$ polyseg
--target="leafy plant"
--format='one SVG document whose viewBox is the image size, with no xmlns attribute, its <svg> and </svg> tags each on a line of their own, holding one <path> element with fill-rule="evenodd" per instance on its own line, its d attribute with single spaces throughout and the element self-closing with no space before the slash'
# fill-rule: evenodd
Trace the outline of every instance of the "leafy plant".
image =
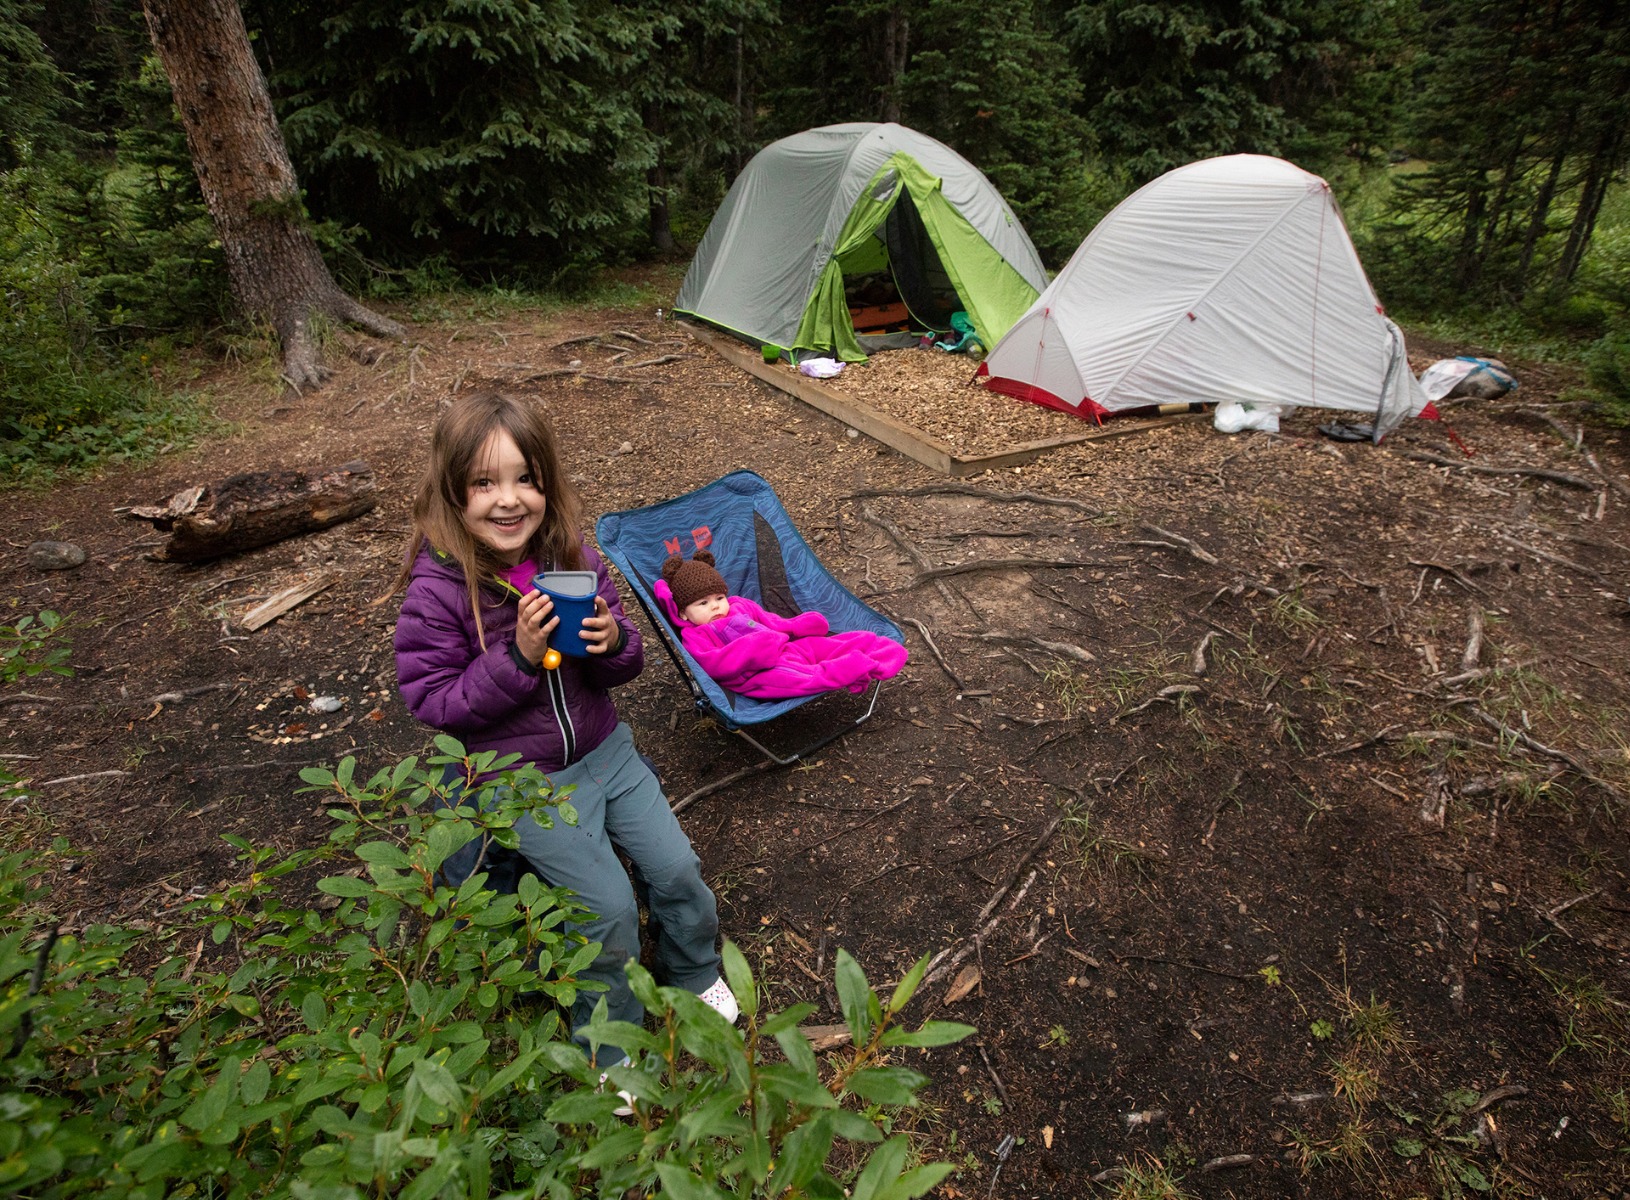
<svg viewBox="0 0 1630 1200">
<path fill-rule="evenodd" d="M 0 625 L 0 684 L 8 684 L 46 672 L 67 676 L 73 673 L 67 662 L 70 653 L 64 619 L 52 610 L 43 610 L 35 616 L 25 615 L 12 625 Z"/>
<path fill-rule="evenodd" d="M 762 1012 L 756 980 L 734 946 L 725 946 L 725 973 L 743 1008 L 745 1029 L 735 1029 L 688 991 L 662 987 L 636 966 L 629 979 L 653 1018 L 650 1030 L 606 1022 L 602 1005 L 585 1038 L 631 1049 L 631 1063 L 611 1070 L 611 1084 L 637 1098 L 631 1123 L 613 1114 L 619 1103 L 561 1020 L 598 948 L 568 930 L 579 909 L 571 895 L 524 878 L 517 896 L 490 893 L 480 871 L 456 889 L 439 881 L 438 867 L 468 843 L 514 845 L 516 819 L 572 820 L 568 797 L 550 795 L 538 772 L 440 738 L 425 768 L 413 757 L 362 781 L 353 759 L 302 773 L 311 790 L 327 795 L 336 827 L 327 845 L 283 855 L 229 836 L 247 870 L 243 880 L 186 906 L 173 928 L 161 934 L 111 924 L 65 933 L 51 919 L 26 852 L 0 858 L 0 1187 L 37 1197 L 202 1195 L 425 1196 L 518 1193 L 559 1198 L 663 1189 L 676 1197 L 773 1196 L 795 1187 L 810 1196 L 917 1197 L 953 1170 L 948 1164 L 912 1165 L 909 1137 L 888 1137 L 857 1106 L 912 1106 L 927 1078 L 891 1060 L 903 1048 L 949 1044 L 972 1030 L 933 1021 L 911 1030 L 898 1022 L 927 969 L 925 956 L 883 1002 L 848 953 L 838 953 L 836 987 L 853 1045 L 821 1064 L 797 1025 L 812 1007 Z M 460 808 L 435 807 L 449 764 L 466 778 Z M 293 903 L 322 866 L 317 907 Z M 856 1147 L 830 1169 L 827 1154 L 838 1139 Z"/>
</svg>

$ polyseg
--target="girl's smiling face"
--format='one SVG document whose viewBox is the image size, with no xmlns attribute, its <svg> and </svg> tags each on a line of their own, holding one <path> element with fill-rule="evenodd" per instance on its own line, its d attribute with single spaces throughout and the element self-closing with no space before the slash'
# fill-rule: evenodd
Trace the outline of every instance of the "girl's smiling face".
<svg viewBox="0 0 1630 1200">
<path fill-rule="evenodd" d="M 471 475 L 466 486 L 466 503 L 462 514 L 465 526 L 473 536 L 494 550 L 505 565 L 517 566 L 533 536 L 540 530 L 546 508 L 546 497 L 518 445 L 506 430 L 496 428 L 486 439 L 472 464 Z"/>
</svg>

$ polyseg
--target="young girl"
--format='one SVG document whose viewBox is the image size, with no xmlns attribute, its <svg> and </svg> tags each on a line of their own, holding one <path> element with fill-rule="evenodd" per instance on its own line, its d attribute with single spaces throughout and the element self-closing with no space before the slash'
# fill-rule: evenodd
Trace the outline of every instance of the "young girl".
<svg viewBox="0 0 1630 1200">
<path fill-rule="evenodd" d="M 603 948 L 584 977 L 606 983 L 610 1019 L 641 1023 L 644 1009 L 628 987 L 623 965 L 639 957 L 639 912 L 633 887 L 613 848 L 625 851 L 645 888 L 657 939 L 658 972 L 672 985 L 690 989 L 733 1022 L 738 1014 L 715 947 L 718 925 L 715 898 L 701 877 L 699 860 L 614 707 L 608 689 L 633 679 L 643 667 L 642 642 L 599 555 L 582 540 L 579 501 L 559 463 L 553 431 L 538 409 L 492 391 L 461 395 L 438 421 L 432 436 L 430 462 L 414 499 L 412 540 L 394 591 L 406 590 L 394 634 L 399 684 L 408 708 L 418 719 L 461 740 L 470 752 L 518 753 L 561 787 L 570 785 L 579 823 L 545 828 L 529 817 L 519 822 L 520 853 L 545 883 L 572 889 L 596 916 L 576 929 Z M 548 655 L 553 669 L 543 667 L 549 635 L 560 625 L 551 601 L 530 583 L 539 570 L 592 570 L 599 579 L 594 611 L 578 632 L 588 657 Z M 586 1024 L 600 994 L 584 993 L 572 1009 L 574 1031 Z M 601 1047 L 599 1064 L 614 1065 L 623 1057 L 619 1049 Z"/>
</svg>

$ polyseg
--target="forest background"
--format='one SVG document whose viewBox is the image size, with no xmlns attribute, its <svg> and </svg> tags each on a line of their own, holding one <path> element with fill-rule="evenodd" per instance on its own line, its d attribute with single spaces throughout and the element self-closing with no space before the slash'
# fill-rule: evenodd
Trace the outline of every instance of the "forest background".
<svg viewBox="0 0 1630 1200">
<path fill-rule="evenodd" d="M 1404 322 L 1589 366 L 1590 400 L 1609 420 L 1630 414 L 1630 219 L 1622 177 L 1630 145 L 1630 19 L 1615 7 L 1572 0 L 1426 0 L 1207 2 L 676 0 L 605 5 L 573 1 L 248 3 L 242 10 L 301 189 L 285 216 L 312 234 L 340 288 L 368 303 L 471 287 L 502 295 L 581 294 L 618 263 L 687 256 L 736 172 L 766 142 L 811 126 L 850 120 L 896 120 L 945 141 L 983 169 L 1019 214 L 1051 269 L 1060 267 L 1099 218 L 1136 187 L 1184 162 L 1237 151 L 1281 155 L 1331 181 L 1380 296 Z M 166 382 L 179 350 L 271 358 L 272 324 L 234 300 L 219 236 L 205 208 L 183 131 L 138 0 L 0 1 L 0 275 L 0 466 L 17 479 L 182 443 L 207 415 Z"/>
</svg>

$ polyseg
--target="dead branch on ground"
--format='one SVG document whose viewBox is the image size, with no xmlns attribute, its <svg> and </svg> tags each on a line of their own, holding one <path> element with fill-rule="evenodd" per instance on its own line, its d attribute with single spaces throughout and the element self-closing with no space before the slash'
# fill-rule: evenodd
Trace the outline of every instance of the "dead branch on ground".
<svg viewBox="0 0 1630 1200">
<path fill-rule="evenodd" d="M 1623 805 L 1630 805 L 1630 801 L 1617 787 L 1594 772 L 1574 755 L 1542 743 L 1524 731 L 1508 725 L 1474 704 L 1470 710 L 1477 718 L 1508 740 L 1524 746 L 1536 752 L 1564 763 L 1579 776 L 1598 787 Z"/>
<path fill-rule="evenodd" d="M 1096 661 L 1095 657 L 1083 648 L 1070 643 L 1049 640 L 1031 635 L 1017 634 L 999 630 L 984 630 L 957 634 L 952 635 L 1009 646 L 1033 645 L 1052 654 L 1084 663 L 1092 663 Z"/>
<path fill-rule="evenodd" d="M 1396 451 L 1400 456 L 1410 460 L 1424 462 L 1470 473 L 1495 476 L 1522 477 L 1535 478 L 1586 491 L 1597 491 L 1597 486 L 1593 481 L 1565 472 L 1544 468 L 1494 467 L 1460 462 L 1423 451 Z"/>
<path fill-rule="evenodd" d="M 966 690 L 961 678 L 951 668 L 942 653 L 939 649 L 926 625 L 921 621 L 909 617 L 903 618 L 907 623 L 916 627 L 939 665 L 960 691 Z"/>
<path fill-rule="evenodd" d="M 900 489 L 862 489 L 849 494 L 849 498 L 918 497 L 929 495 L 966 495 L 997 502 L 1026 502 L 1070 508 L 1094 517 L 1103 515 L 1101 511 L 1075 499 L 1027 491 L 1010 492 L 984 488 L 969 484 L 946 484 Z"/>
<path fill-rule="evenodd" d="M 1474 605 L 1468 610 L 1468 640 L 1462 655 L 1461 666 L 1463 672 L 1472 672 L 1477 668 L 1481 659 L 1484 642 L 1485 626 L 1485 614 L 1480 606 Z"/>
<path fill-rule="evenodd" d="M 1208 630 L 1194 650 L 1191 655 L 1190 665 L 1191 673 L 1197 676 L 1205 676 L 1210 668 L 1206 653 L 1209 646 L 1218 634 L 1215 630 Z"/>
<path fill-rule="evenodd" d="M 946 567 L 932 568 L 919 574 L 917 578 L 900 590 L 908 590 L 924 583 L 956 575 L 989 571 L 1045 569 L 1072 569 L 1113 566 L 1117 564 L 1091 560 L 1039 559 L 1024 558 L 1007 558 L 1003 559 L 976 559 Z"/>
<path fill-rule="evenodd" d="M 1131 709 L 1110 718 L 1109 724 L 1113 725 L 1124 718 L 1140 713 L 1158 703 L 1176 703 L 1182 696 L 1203 693 L 1203 688 L 1196 684 L 1175 684 L 1161 689 L 1154 697 Z"/>
<path fill-rule="evenodd" d="M 932 565 L 922 553 L 893 522 L 878 514 L 867 505 L 862 505 L 860 511 L 862 518 L 882 531 L 902 550 L 921 574 L 933 570 Z M 984 619 L 970 599 L 942 580 L 935 579 L 933 584 L 948 604 L 955 605 L 958 600 L 979 620 Z"/>
</svg>

